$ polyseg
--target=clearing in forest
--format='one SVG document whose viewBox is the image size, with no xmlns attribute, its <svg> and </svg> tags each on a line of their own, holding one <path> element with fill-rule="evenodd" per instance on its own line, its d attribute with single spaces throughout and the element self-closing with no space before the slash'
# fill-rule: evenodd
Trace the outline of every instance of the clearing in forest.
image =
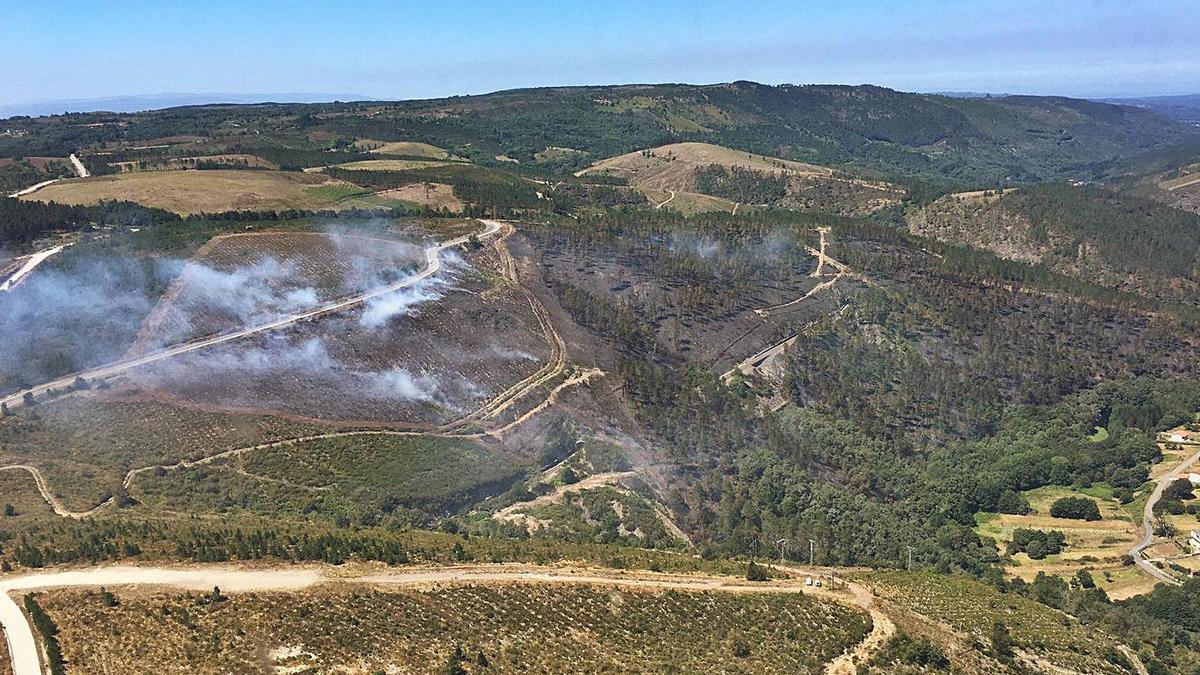
<svg viewBox="0 0 1200 675">
<path fill-rule="evenodd" d="M 688 214 L 706 211 L 731 211 L 743 205 L 770 205 L 802 210 L 811 209 L 850 214 L 865 214 L 899 202 L 904 192 L 897 186 L 847 175 L 826 167 L 743 151 L 706 143 L 683 142 L 637 151 L 599 161 L 576 173 L 576 177 L 602 176 L 623 179 L 657 205 Z"/>
<path fill-rule="evenodd" d="M 73 205 L 95 204 L 105 200 L 124 200 L 164 209 L 184 215 L 202 212 L 212 213 L 239 210 L 263 211 L 268 210 L 344 208 L 374 206 L 370 192 L 349 183 L 324 176 L 296 172 L 225 170 L 170 170 L 166 171 L 136 172 L 64 181 L 47 186 L 24 198 Z"/>
<path fill-rule="evenodd" d="M 977 533 L 995 539 L 1003 556 L 1006 544 L 1013 539 L 1013 531 L 1018 528 L 1063 532 L 1067 545 L 1063 552 L 1035 560 L 1023 552 L 1014 554 L 1009 573 L 1031 582 L 1038 573 L 1057 575 L 1069 580 L 1078 570 L 1085 569 L 1091 573 L 1096 584 L 1115 597 L 1125 597 L 1150 590 L 1152 583 L 1134 568 L 1124 565 L 1122 558 L 1137 537 L 1139 531 L 1112 495 L 1112 489 L 1100 483 L 1083 491 L 1057 486 L 1044 487 L 1022 493 L 1033 510 L 1026 515 L 981 513 L 977 515 Z M 1052 502 L 1065 497 L 1086 498 L 1097 502 L 1102 518 L 1097 521 L 1056 518 L 1049 515 Z"/>
<path fill-rule="evenodd" d="M 356 142 L 355 146 L 360 149 L 379 154 L 398 155 L 417 157 L 426 157 L 432 159 L 446 159 L 451 156 L 447 151 L 439 147 L 426 143 L 410 141 L 399 141 L 393 142 L 363 139 Z"/>
</svg>

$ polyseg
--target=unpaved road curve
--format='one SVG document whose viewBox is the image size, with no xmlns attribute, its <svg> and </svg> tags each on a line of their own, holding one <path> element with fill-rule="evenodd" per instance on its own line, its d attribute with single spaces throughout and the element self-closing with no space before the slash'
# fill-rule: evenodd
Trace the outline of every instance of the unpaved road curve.
<svg viewBox="0 0 1200 675">
<path fill-rule="evenodd" d="M 31 475 L 41 496 L 58 516 L 74 519 L 82 519 L 93 515 L 114 501 L 112 497 L 86 511 L 72 511 L 66 508 L 52 493 L 45 478 L 38 468 L 30 465 L 19 464 L 15 465 L 0 466 L 0 471 L 25 471 Z"/>
<path fill-rule="evenodd" d="M 63 179 L 52 179 L 43 181 L 15 192 L 8 195 L 11 198 L 16 198 L 33 193 L 42 188 L 58 182 Z"/>
<path fill-rule="evenodd" d="M 214 565 L 168 568 L 119 566 L 0 577 L 0 621 L 8 641 L 14 675 L 42 675 L 39 647 L 31 626 L 13 594 L 41 589 L 75 587 L 162 586 L 207 591 L 217 585 L 226 593 L 302 590 L 323 583 L 353 583 L 403 587 L 458 583 L 543 583 L 582 584 L 638 588 L 731 593 L 803 593 L 855 605 L 859 602 L 855 597 L 805 587 L 797 580 L 752 583 L 732 577 L 627 572 L 619 575 L 600 570 L 574 570 L 526 565 L 495 564 L 465 567 L 398 570 L 360 576 L 344 576 L 329 574 L 334 568 L 300 567 L 241 569 L 225 565 Z"/>
<path fill-rule="evenodd" d="M 268 323 L 236 331 L 181 344 L 69 375 L 11 395 L 0 400 L 11 408 L 21 405 L 24 394 L 41 395 L 52 389 L 64 389 L 70 387 L 77 377 L 87 380 L 110 377 L 138 367 L 197 350 L 244 338 L 259 333 L 274 330 L 302 321 L 357 306 L 373 298 L 389 294 L 413 285 L 437 273 L 441 267 L 441 251 L 468 242 L 469 234 L 428 247 L 425 251 L 426 265 L 422 270 L 393 284 L 361 294 L 312 310 L 278 319 Z M 502 226 L 499 222 L 491 220 L 480 220 L 486 227 L 477 237 L 485 237 L 497 233 Z"/>
<path fill-rule="evenodd" d="M 1147 560 L 1144 555 L 1144 550 L 1152 545 L 1154 538 L 1153 529 L 1154 507 L 1158 502 L 1166 488 L 1176 479 L 1177 474 L 1184 472 L 1195 463 L 1200 460 L 1200 449 L 1185 459 L 1172 470 L 1161 477 L 1157 482 L 1154 490 L 1144 506 L 1142 520 L 1143 535 L 1130 550 L 1130 554 L 1139 568 L 1156 579 L 1172 585 L 1180 585 L 1180 581 Z"/>
<path fill-rule="evenodd" d="M 11 198 L 18 198 L 30 194 L 50 185 L 61 181 L 63 178 L 57 178 L 46 180 L 22 189 L 8 195 Z M 90 177 L 90 173 L 78 158 L 76 154 L 72 153 L 69 158 L 73 168 L 80 178 Z"/>
<path fill-rule="evenodd" d="M 59 245 L 51 248 L 36 252 L 28 256 L 23 266 L 14 273 L 0 285 L 0 292 L 7 292 L 13 288 L 32 272 L 39 265 L 50 257 L 60 252 L 64 249 L 65 245 Z"/>
</svg>

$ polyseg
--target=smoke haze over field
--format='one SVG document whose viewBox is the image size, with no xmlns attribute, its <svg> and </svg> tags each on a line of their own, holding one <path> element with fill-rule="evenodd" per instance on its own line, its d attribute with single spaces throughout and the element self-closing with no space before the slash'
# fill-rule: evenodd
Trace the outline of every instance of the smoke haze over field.
<svg viewBox="0 0 1200 675">
<path fill-rule="evenodd" d="M 127 258 L 109 257 L 82 258 L 69 250 L 42 265 L 22 283 L 0 297 L 0 390 L 14 390 L 118 358 L 134 337 L 157 296 L 182 265 L 175 262 L 143 262 Z"/>
</svg>

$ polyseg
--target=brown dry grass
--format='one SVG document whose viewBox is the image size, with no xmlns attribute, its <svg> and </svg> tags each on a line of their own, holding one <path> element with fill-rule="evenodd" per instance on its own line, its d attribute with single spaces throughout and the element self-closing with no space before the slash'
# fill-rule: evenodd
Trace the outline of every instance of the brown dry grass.
<svg viewBox="0 0 1200 675">
<path fill-rule="evenodd" d="M 65 181 L 48 186 L 24 198 L 76 205 L 95 204 L 103 200 L 128 200 L 182 214 L 239 210 L 321 209 L 344 205 L 360 205 L 350 198 L 366 192 L 348 183 L 331 180 L 327 177 L 293 172 L 267 171 L 207 170 L 203 171 L 171 171 L 139 172 Z"/>
<path fill-rule="evenodd" d="M 428 160 L 403 160 L 379 159 L 377 160 L 363 160 L 337 165 L 337 168 L 353 170 L 394 171 L 404 171 L 444 165 L 444 162 Z"/>
<path fill-rule="evenodd" d="M 464 210 L 466 204 L 455 196 L 450 185 L 439 183 L 415 183 L 409 185 L 376 193 L 378 197 L 415 203 L 437 209 L 446 209 L 452 212 L 459 213 Z"/>
<path fill-rule="evenodd" d="M 431 158 L 432 159 L 445 159 L 449 157 L 449 153 L 445 150 L 436 146 L 426 143 L 409 141 L 391 142 L 378 141 L 369 139 L 363 139 L 354 144 L 361 149 L 367 149 L 371 152 L 382 154 L 392 154 Z"/>
<path fill-rule="evenodd" d="M 699 193 L 683 191 L 676 191 L 673 200 L 669 191 L 661 189 L 649 188 L 639 189 L 653 205 L 663 204 L 662 208 L 679 212 L 686 216 L 709 212 L 732 212 L 735 205 L 728 200 Z"/>
<path fill-rule="evenodd" d="M 819 176 L 831 176 L 833 171 L 824 167 L 764 156 L 705 143 L 687 142 L 666 145 L 651 149 L 648 155 L 638 151 L 603 160 L 581 171 L 576 175 L 608 174 L 627 178 L 633 185 L 663 189 L 686 190 L 691 186 L 694 172 L 701 167 L 715 164 L 727 167 L 740 167 L 768 173 L 790 172 L 796 174 Z"/>
</svg>

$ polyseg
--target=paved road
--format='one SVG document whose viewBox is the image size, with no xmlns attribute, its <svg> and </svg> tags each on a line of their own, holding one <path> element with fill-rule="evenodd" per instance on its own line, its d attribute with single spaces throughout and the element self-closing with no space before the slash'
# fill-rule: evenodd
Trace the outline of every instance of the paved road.
<svg viewBox="0 0 1200 675">
<path fill-rule="evenodd" d="M 24 395 L 29 392 L 36 397 L 44 394 L 51 389 L 62 389 L 70 387 L 77 377 L 89 380 L 110 377 L 138 367 L 197 350 L 244 338 L 255 334 L 280 328 L 302 321 L 353 307 L 373 298 L 389 294 L 413 285 L 437 273 L 441 267 L 441 251 L 465 243 L 470 237 L 465 235 L 425 248 L 426 265 L 421 271 L 393 284 L 312 310 L 248 328 L 170 347 L 69 375 L 8 396 L 0 401 L 12 408 L 22 404 Z M 486 227 L 477 236 L 485 237 L 497 233 L 501 227 L 500 222 L 489 220 L 480 220 Z"/>
<path fill-rule="evenodd" d="M 225 564 L 168 568 L 122 566 L 39 573 L 18 576 L 0 577 L 0 622 L 8 641 L 14 675 L 42 675 L 39 647 L 32 628 L 18 603 L 24 592 L 40 589 L 70 587 L 166 586 L 195 590 L 210 590 L 216 585 L 225 593 L 302 590 L 324 582 L 423 587 L 432 584 L 510 582 L 583 584 L 715 592 L 750 593 L 809 593 L 857 605 L 859 599 L 806 588 L 797 580 L 752 583 L 732 577 L 626 572 L 618 574 L 597 570 L 571 570 L 531 565 L 492 564 L 462 567 L 401 569 L 362 576 L 327 575 L 320 567 L 297 567 L 239 569 Z"/>
<path fill-rule="evenodd" d="M 1193 464 L 1200 460 L 1200 451 L 1197 452 L 1185 459 L 1172 470 L 1160 478 L 1156 483 L 1155 488 L 1143 509 L 1143 534 L 1140 540 L 1131 548 L 1130 553 L 1137 565 L 1144 571 L 1160 581 L 1179 586 L 1180 581 L 1144 558 L 1144 550 L 1153 544 L 1154 537 L 1153 530 L 1154 508 L 1165 490 L 1176 478 L 1178 474 L 1184 472 Z"/>
</svg>

